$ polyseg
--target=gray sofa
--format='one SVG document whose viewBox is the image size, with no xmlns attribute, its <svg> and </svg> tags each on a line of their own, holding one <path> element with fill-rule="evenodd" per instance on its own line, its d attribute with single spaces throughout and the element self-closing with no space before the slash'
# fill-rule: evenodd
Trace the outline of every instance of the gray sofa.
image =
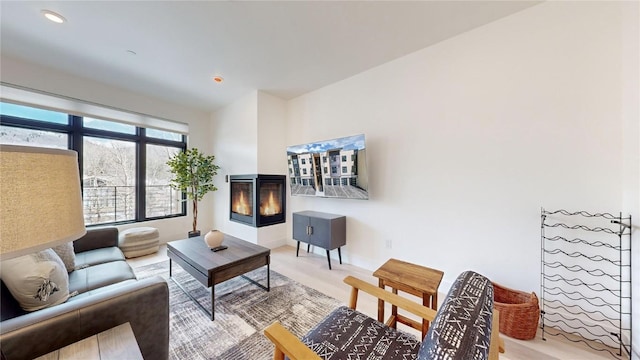
<svg viewBox="0 0 640 360">
<path fill-rule="evenodd" d="M 32 359 L 129 321 L 144 359 L 167 359 L 169 346 L 169 295 L 167 283 L 160 277 L 138 280 L 118 247 L 118 230 L 113 228 L 91 230 L 82 238 L 74 241 L 74 251 L 76 255 L 76 269 L 69 274 L 69 293 L 77 291 L 78 295 L 72 297 L 64 303 L 32 312 L 23 311 L 2 282 L 0 295 L 1 304 L 0 313 L 0 349 L 4 359 Z"/>
</svg>

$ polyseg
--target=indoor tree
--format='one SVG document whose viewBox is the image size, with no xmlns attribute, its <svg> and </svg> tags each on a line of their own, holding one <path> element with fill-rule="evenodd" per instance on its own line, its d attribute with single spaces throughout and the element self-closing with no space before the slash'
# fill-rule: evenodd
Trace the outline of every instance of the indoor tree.
<svg viewBox="0 0 640 360">
<path fill-rule="evenodd" d="M 196 236 L 200 234 L 197 228 L 198 203 L 207 193 L 218 190 L 213 183 L 213 176 L 217 175 L 217 172 L 220 167 L 214 164 L 215 156 L 211 155 L 207 156 L 203 154 L 196 148 L 192 148 L 175 154 L 167 162 L 173 177 L 170 181 L 170 186 L 186 194 L 187 198 L 192 201 L 193 217 L 192 230 L 188 236 Z"/>
</svg>

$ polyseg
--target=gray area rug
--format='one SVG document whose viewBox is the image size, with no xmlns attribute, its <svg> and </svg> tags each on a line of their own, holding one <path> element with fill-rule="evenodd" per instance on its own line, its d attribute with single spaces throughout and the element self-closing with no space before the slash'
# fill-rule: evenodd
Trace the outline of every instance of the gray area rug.
<svg viewBox="0 0 640 360">
<path fill-rule="evenodd" d="M 139 279 L 159 275 L 168 281 L 170 293 L 170 359 L 248 359 L 252 360 L 273 359 L 273 345 L 263 334 L 263 329 L 276 320 L 299 338 L 333 310 L 344 303 L 294 281 L 294 280 L 271 270 L 271 288 L 268 292 L 240 276 L 215 286 L 215 321 L 211 321 L 208 314 L 204 313 L 169 277 L 169 260 L 163 262 L 139 267 L 134 269 L 136 275 Z M 211 306 L 210 289 L 203 286 L 174 262 L 173 269 L 173 277 L 208 310 Z M 261 268 L 248 273 L 247 276 L 261 284 L 266 284 L 266 268 Z"/>
</svg>

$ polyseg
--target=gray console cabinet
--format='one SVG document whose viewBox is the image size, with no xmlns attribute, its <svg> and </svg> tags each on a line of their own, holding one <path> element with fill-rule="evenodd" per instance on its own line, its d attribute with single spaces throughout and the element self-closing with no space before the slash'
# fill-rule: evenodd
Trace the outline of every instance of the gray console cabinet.
<svg viewBox="0 0 640 360">
<path fill-rule="evenodd" d="M 341 265 L 342 264 L 340 247 L 346 245 L 346 218 L 345 216 L 313 211 L 303 211 L 293 213 L 293 239 L 297 241 L 296 257 L 299 253 L 300 242 L 307 242 L 307 252 L 309 252 L 309 245 L 317 246 L 326 250 L 328 265 L 331 270 L 331 262 L 329 254 L 330 250 L 338 249 L 339 260 Z"/>
</svg>

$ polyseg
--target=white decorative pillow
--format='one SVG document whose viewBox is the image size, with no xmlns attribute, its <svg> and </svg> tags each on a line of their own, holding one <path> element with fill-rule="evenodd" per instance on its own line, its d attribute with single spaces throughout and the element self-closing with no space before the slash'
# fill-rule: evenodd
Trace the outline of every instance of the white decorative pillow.
<svg viewBox="0 0 640 360">
<path fill-rule="evenodd" d="M 69 242 L 64 244 L 59 245 L 52 248 L 56 254 L 60 257 L 68 273 L 73 271 L 75 268 L 75 254 L 73 244 L 73 242 Z"/>
<path fill-rule="evenodd" d="M 67 271 L 62 261 L 52 249 L 48 249 L 36 253 L 12 259 L 2 261 L 2 280 L 23 309 L 27 311 L 33 311 L 65 302 L 69 297 L 69 280 Z"/>
</svg>

